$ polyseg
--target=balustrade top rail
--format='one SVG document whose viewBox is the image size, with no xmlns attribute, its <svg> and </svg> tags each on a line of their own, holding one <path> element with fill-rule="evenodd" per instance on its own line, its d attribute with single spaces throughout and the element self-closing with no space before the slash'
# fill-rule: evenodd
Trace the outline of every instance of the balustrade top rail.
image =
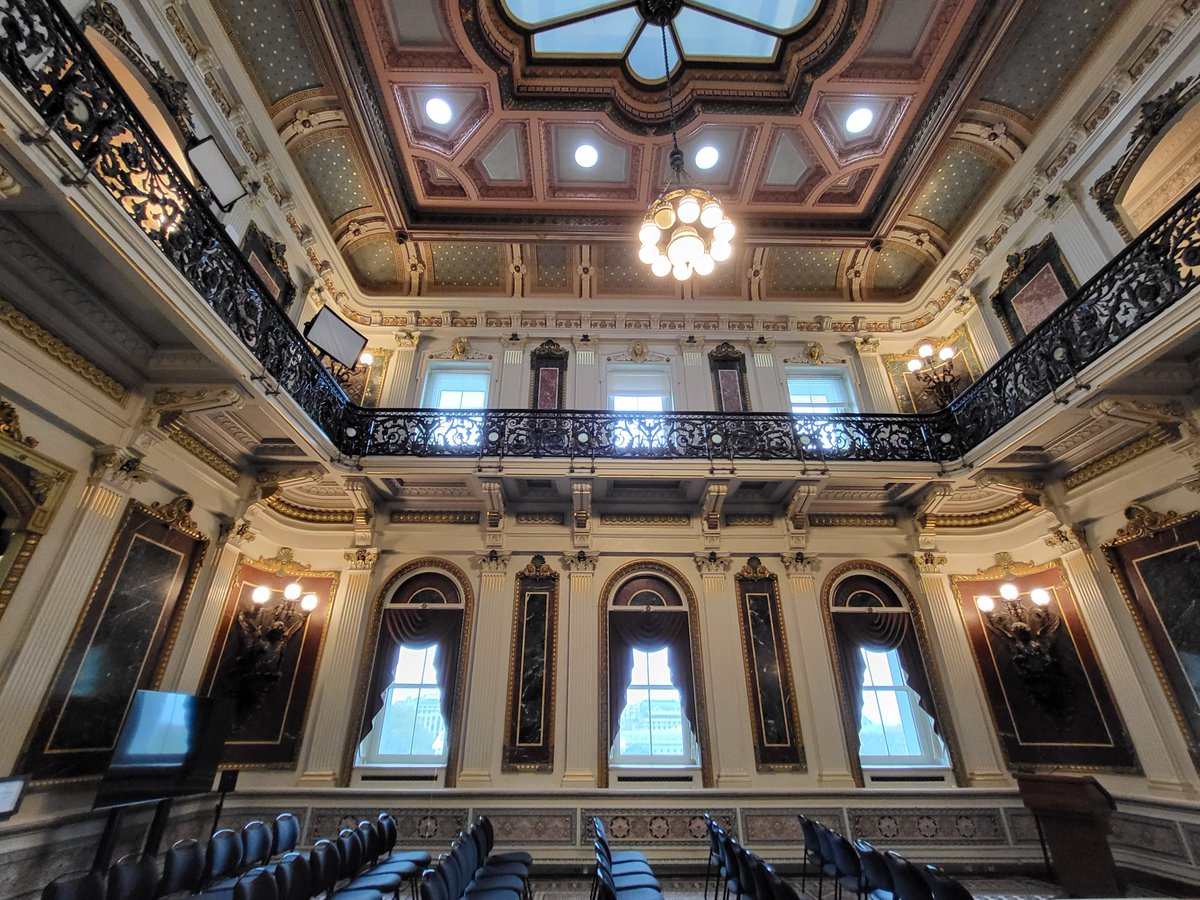
<svg viewBox="0 0 1200 900">
<path fill-rule="evenodd" d="M 1191 192 L 942 411 L 918 415 L 828 414 L 824 415 L 689 413 L 636 414 L 595 411 L 490 410 L 471 412 L 364 408 L 352 403 L 287 316 L 275 304 L 201 196 L 182 173 L 57 0 L 0 0 L 0 71 L 39 115 L 50 133 L 58 136 L 262 365 L 264 369 L 346 456 L 527 456 L 722 459 L 789 459 L 939 462 L 956 458 L 1077 377 L 1079 372 L 1188 293 L 1200 282 L 1200 187 Z"/>
</svg>

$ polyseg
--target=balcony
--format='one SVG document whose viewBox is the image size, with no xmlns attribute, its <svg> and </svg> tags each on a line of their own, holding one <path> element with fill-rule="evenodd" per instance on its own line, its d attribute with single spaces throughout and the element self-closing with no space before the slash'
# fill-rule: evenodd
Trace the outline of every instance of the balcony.
<svg viewBox="0 0 1200 900">
<path fill-rule="evenodd" d="M 0 27 L 6 37 L 0 72 L 45 125 L 45 133 L 24 135 L 25 141 L 55 141 L 107 192 L 256 361 L 255 379 L 286 393 L 344 458 L 446 458 L 683 459 L 710 462 L 748 460 L 948 464 L 967 457 L 1039 405 L 1086 386 L 1091 375 L 1118 356 L 1113 350 L 1190 295 L 1200 282 L 1200 189 L 1194 191 L 1132 243 L 1053 314 L 945 408 L 925 415 L 656 413 L 643 416 L 626 412 L 490 410 L 458 416 L 435 410 L 366 409 L 351 402 L 293 324 L 272 301 L 202 197 L 187 180 L 93 52 L 70 16 L 53 0 L 0 0 Z"/>
</svg>

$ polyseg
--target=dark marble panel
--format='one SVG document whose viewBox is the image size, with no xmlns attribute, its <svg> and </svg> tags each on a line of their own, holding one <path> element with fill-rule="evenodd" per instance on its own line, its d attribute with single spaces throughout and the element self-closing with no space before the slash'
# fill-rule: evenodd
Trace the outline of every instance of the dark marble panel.
<svg viewBox="0 0 1200 900">
<path fill-rule="evenodd" d="M 119 733 L 131 697 L 141 682 L 148 650 L 163 616 L 171 607 L 169 601 L 178 588 L 186 561 L 185 554 L 139 535 L 134 537 L 123 560 L 118 562 L 120 572 L 82 660 L 48 745 L 49 751 L 92 749 L 111 750 Z"/>
<path fill-rule="evenodd" d="M 1117 812 L 1112 816 L 1110 834 L 1110 844 L 1114 847 L 1124 847 L 1141 852 L 1169 857 L 1185 862 L 1189 861 L 1182 834 L 1177 823 L 1125 812 Z"/>
<path fill-rule="evenodd" d="M 746 598 L 747 620 L 753 653 L 752 663 L 757 682 L 764 744 L 776 746 L 788 746 L 791 739 L 787 711 L 787 701 L 779 667 L 778 626 L 774 619 L 771 598 L 765 594 L 748 594 Z"/>
<path fill-rule="evenodd" d="M 543 742 L 546 677 L 546 654 L 549 635 L 547 630 L 549 595 L 545 593 L 530 593 L 526 595 L 522 630 L 519 690 L 517 716 L 517 743 L 523 745 L 536 745 Z"/>
<path fill-rule="evenodd" d="M 946 843 L 951 844 L 1008 843 L 1002 823 L 1001 809 L 918 808 L 914 809 L 873 809 L 848 811 L 850 829 L 852 836 L 885 846 L 891 844 Z"/>
</svg>

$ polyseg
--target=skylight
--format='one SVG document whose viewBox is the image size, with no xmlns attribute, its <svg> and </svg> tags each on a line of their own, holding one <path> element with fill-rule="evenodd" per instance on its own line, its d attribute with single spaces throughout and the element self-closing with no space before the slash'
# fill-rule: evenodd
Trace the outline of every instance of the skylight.
<svg viewBox="0 0 1200 900">
<path fill-rule="evenodd" d="M 637 0 L 501 0 L 508 14 L 517 24 L 530 31 L 533 56 L 605 59 L 624 59 L 630 74 L 644 83 L 658 83 L 664 81 L 662 36 L 659 28 L 648 22 Z M 784 39 L 804 27 L 816 14 L 820 0 L 682 0 L 682 7 L 667 29 L 667 52 L 669 68 L 672 72 L 681 64 L 702 61 L 763 63 L 775 60 Z"/>
</svg>

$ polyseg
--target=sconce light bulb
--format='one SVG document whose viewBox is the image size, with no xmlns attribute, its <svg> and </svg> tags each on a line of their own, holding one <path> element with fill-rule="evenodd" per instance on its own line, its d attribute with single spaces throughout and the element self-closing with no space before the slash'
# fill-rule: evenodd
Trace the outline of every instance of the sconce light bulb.
<svg viewBox="0 0 1200 900">
<path fill-rule="evenodd" d="M 910 372 L 916 372 L 922 368 L 921 360 L 915 358 L 909 360 L 907 367 Z"/>
<path fill-rule="evenodd" d="M 995 607 L 995 602 L 991 596 L 987 595 L 980 595 L 976 597 L 976 603 L 977 607 L 981 612 L 988 613 L 992 612 Z"/>
<path fill-rule="evenodd" d="M 271 592 L 270 589 L 264 586 L 256 586 L 252 593 L 252 599 L 254 603 L 261 605 L 266 603 L 269 601 Z"/>
<path fill-rule="evenodd" d="M 360 355 L 359 360 L 360 364 L 367 366 L 373 365 L 374 360 L 373 354 L 368 351 L 363 351 Z"/>
<path fill-rule="evenodd" d="M 294 582 L 287 585 L 283 592 L 286 600 L 293 601 L 299 598 L 302 592 L 302 587 L 298 582 Z"/>
<path fill-rule="evenodd" d="M 1019 595 L 1018 588 L 1014 584 L 1007 582 L 1000 585 L 999 590 L 1002 598 L 1009 601 L 1015 600 Z"/>
<path fill-rule="evenodd" d="M 923 343 L 918 348 L 918 355 L 923 359 L 931 357 L 934 353 L 934 349 L 932 345 L 928 343 Z"/>
<path fill-rule="evenodd" d="M 300 604 L 303 611 L 307 613 L 315 610 L 318 604 L 318 599 L 316 595 L 312 593 L 308 593 L 303 596 Z"/>
<path fill-rule="evenodd" d="M 1045 606 L 1049 604 L 1051 599 L 1048 591 L 1042 588 L 1035 588 L 1030 593 L 1030 600 L 1036 605 L 1041 606 Z"/>
<path fill-rule="evenodd" d="M 946 361 L 950 359 L 954 356 L 954 348 L 947 346 L 941 349 L 938 354 L 939 360 Z"/>
</svg>

